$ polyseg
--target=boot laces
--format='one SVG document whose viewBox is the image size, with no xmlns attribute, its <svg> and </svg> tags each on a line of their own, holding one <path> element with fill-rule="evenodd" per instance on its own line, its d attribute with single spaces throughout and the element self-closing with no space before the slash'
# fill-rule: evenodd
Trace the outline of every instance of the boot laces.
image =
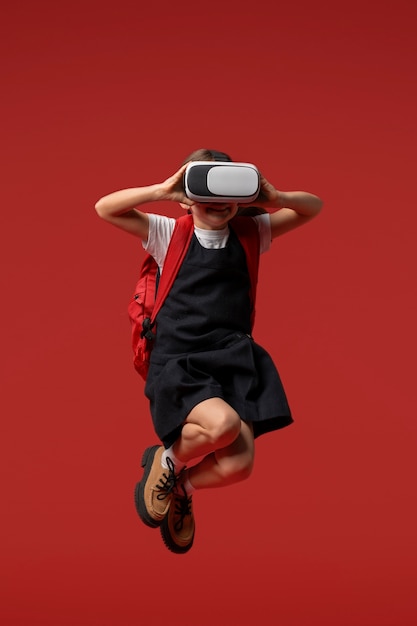
<svg viewBox="0 0 417 626">
<path fill-rule="evenodd" d="M 175 473 L 175 468 L 174 464 L 171 459 L 167 456 L 166 461 L 168 469 L 163 472 L 162 476 L 159 480 L 159 482 L 156 486 L 156 488 L 159 492 L 157 496 L 157 500 L 163 500 L 169 496 L 172 492 L 176 486 L 180 477 L 185 469 L 185 467 L 177 476 Z"/>
<path fill-rule="evenodd" d="M 174 527 L 177 532 L 182 530 L 184 523 L 184 518 L 188 515 L 192 515 L 192 497 L 188 495 L 183 485 L 181 485 L 180 488 L 184 494 L 182 496 L 177 490 L 174 495 L 174 501 L 175 505 L 174 512 L 178 519 L 174 522 Z"/>
</svg>

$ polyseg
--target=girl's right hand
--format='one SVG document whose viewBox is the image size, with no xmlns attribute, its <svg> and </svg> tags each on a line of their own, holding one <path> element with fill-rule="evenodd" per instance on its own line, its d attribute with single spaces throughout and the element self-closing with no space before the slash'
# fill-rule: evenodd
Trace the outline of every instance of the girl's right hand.
<svg viewBox="0 0 417 626">
<path fill-rule="evenodd" d="M 188 164 L 185 164 L 174 174 L 159 185 L 161 193 L 161 200 L 165 200 L 177 202 L 190 206 L 194 203 L 185 194 L 183 181 L 184 173 Z"/>
</svg>

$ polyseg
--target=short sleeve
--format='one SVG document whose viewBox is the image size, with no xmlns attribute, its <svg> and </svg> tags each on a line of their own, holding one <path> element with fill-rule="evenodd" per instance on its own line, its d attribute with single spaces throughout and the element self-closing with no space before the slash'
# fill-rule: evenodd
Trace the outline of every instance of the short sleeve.
<svg viewBox="0 0 417 626">
<path fill-rule="evenodd" d="M 270 249 L 272 240 L 271 231 L 270 217 L 269 213 L 265 213 L 256 216 L 252 218 L 257 223 L 260 239 L 260 254 L 262 254 Z"/>
<path fill-rule="evenodd" d="M 176 221 L 176 219 L 156 214 L 149 213 L 149 231 L 147 241 L 142 241 L 143 248 L 154 258 L 160 268 L 161 273 L 163 267 L 170 240 L 172 236 Z"/>
</svg>

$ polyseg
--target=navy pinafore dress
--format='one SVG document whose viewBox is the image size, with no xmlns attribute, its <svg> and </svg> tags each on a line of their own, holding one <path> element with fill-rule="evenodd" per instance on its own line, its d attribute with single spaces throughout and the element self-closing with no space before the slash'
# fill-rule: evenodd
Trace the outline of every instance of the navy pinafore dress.
<svg viewBox="0 0 417 626">
<path fill-rule="evenodd" d="M 251 324 L 250 281 L 244 250 L 232 228 L 226 247 L 219 249 L 205 249 L 194 234 L 176 279 L 156 319 L 157 329 L 145 390 L 150 406 L 155 432 L 167 448 L 179 437 L 184 419 L 199 402 L 218 396 L 231 405 L 244 421 L 252 422 L 255 436 L 287 426 L 293 421 L 284 389 L 277 370 L 269 354 L 251 338 Z"/>
</svg>

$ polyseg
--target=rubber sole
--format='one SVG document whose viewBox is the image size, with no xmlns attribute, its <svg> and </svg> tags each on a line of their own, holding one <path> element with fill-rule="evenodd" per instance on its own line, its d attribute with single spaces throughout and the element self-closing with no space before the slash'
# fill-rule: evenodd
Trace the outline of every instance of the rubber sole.
<svg viewBox="0 0 417 626">
<path fill-rule="evenodd" d="M 168 519 L 168 514 L 162 522 L 160 526 L 160 531 L 162 539 L 167 549 L 174 553 L 179 554 L 184 554 L 188 552 L 192 548 L 194 541 L 194 534 L 191 541 L 188 545 L 184 546 L 179 546 L 172 538 L 171 534 L 169 530 Z"/>
<path fill-rule="evenodd" d="M 152 528 L 156 528 L 160 526 L 162 522 L 154 520 L 149 514 L 146 507 L 144 496 L 144 491 L 147 479 L 151 470 L 156 451 L 158 450 L 160 446 L 156 445 L 147 448 L 144 452 L 141 461 L 141 465 L 144 469 L 144 473 L 141 481 L 136 484 L 134 495 L 135 505 L 137 513 L 144 524 Z"/>
</svg>

